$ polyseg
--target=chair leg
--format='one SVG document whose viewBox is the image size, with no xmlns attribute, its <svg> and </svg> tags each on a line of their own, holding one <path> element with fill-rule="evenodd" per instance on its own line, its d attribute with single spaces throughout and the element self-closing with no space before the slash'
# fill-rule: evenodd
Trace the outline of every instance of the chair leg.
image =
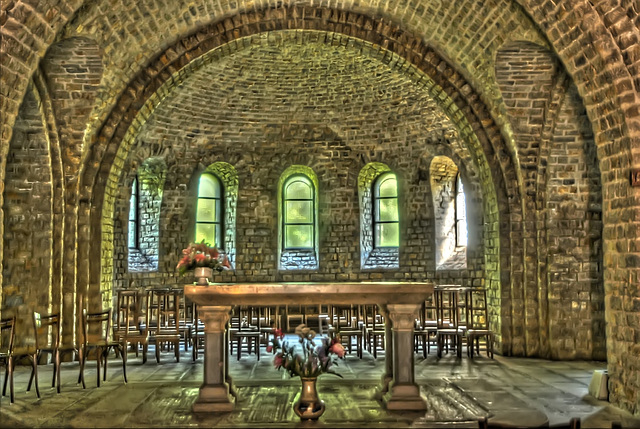
<svg viewBox="0 0 640 429">
<path fill-rule="evenodd" d="M 9 369 L 10 361 L 7 361 L 6 364 L 5 372 L 5 376 L 3 384 L 2 396 L 6 396 L 6 390 L 9 378 L 9 373 L 10 373 Z"/>
<path fill-rule="evenodd" d="M 80 353 L 80 370 L 78 379 L 78 383 L 82 382 L 82 385 L 83 389 L 87 389 L 86 388 L 84 377 L 84 369 L 86 357 L 86 350 L 81 350 Z"/>
<path fill-rule="evenodd" d="M 104 361 L 103 381 L 106 381 L 107 375 L 107 369 L 108 359 L 109 347 L 106 347 L 102 354 L 102 357 Z M 115 348 L 114 352 L 117 358 L 118 354 L 118 350 L 119 349 Z"/>
<path fill-rule="evenodd" d="M 97 349 L 96 351 L 97 371 L 97 387 L 100 387 L 100 372 L 101 365 L 102 353 L 101 349 Z"/>
<path fill-rule="evenodd" d="M 54 369 L 54 374 L 57 378 L 57 393 L 60 393 L 61 385 L 61 360 L 60 351 L 56 350 L 55 354 Z"/>
<path fill-rule="evenodd" d="M 12 355 L 9 359 L 8 364 L 8 373 L 10 388 L 10 403 L 14 403 L 15 399 L 14 396 L 14 382 L 13 378 L 14 366 L 13 358 Z"/>
<path fill-rule="evenodd" d="M 179 363 L 180 359 L 180 342 L 178 338 L 178 341 L 174 343 L 174 348 L 176 360 L 177 363 Z"/>
<path fill-rule="evenodd" d="M 28 357 L 31 359 L 32 367 L 32 368 L 29 381 L 27 386 L 27 390 L 25 391 L 29 392 L 31 388 L 33 380 L 34 380 L 35 376 L 35 370 L 36 372 L 35 364 L 37 357 L 37 353 Z"/>
<path fill-rule="evenodd" d="M 122 358 L 123 370 L 123 374 L 124 382 L 127 383 L 126 365 L 127 361 L 127 350 L 126 345 L 123 347 L 119 346 Z M 105 368 L 106 366 L 106 360 L 105 362 Z M 137 348 L 137 343 L 136 345 L 136 350 Z"/>
<path fill-rule="evenodd" d="M 56 359 L 57 359 L 58 352 L 57 351 L 52 354 L 52 360 L 54 364 L 52 379 L 52 384 L 51 386 L 52 388 L 56 386 L 56 381 L 57 367 L 57 363 Z"/>
<path fill-rule="evenodd" d="M 36 390 L 37 398 L 41 398 L 40 397 L 38 378 L 38 370 L 37 366 L 38 366 L 39 355 L 37 352 L 33 357 L 32 355 L 33 366 L 32 375 L 35 375 L 35 386 Z M 29 386 L 30 388 L 30 384 L 29 382 Z"/>
</svg>

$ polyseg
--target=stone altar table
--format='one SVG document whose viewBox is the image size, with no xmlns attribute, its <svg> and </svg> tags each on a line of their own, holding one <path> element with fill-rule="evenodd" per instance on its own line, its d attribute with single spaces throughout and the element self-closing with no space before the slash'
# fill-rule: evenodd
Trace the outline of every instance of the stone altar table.
<svg viewBox="0 0 640 429">
<path fill-rule="evenodd" d="M 369 282 L 365 283 L 291 283 L 211 284 L 207 286 L 185 285 L 184 295 L 197 304 L 200 318 L 205 326 L 204 380 L 193 408 L 194 412 L 222 412 L 234 410 L 235 399 L 230 393 L 230 384 L 227 373 L 228 356 L 225 338 L 225 330 L 233 306 L 240 305 L 265 306 L 293 304 L 309 305 L 350 303 L 355 304 L 377 304 L 387 320 L 385 340 L 386 351 L 385 368 L 381 391 L 386 408 L 393 410 L 425 410 L 426 405 L 419 392 L 419 388 L 415 382 L 413 340 L 414 323 L 422 304 L 433 289 L 433 283 L 411 282 Z"/>
</svg>

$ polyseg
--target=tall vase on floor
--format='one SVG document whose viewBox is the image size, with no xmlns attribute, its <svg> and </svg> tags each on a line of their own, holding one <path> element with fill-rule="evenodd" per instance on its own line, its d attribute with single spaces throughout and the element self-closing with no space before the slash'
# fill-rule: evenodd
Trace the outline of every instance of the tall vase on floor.
<svg viewBox="0 0 640 429">
<path fill-rule="evenodd" d="M 297 400 L 293 407 L 295 413 L 299 416 L 301 420 L 316 420 L 325 412 L 325 405 L 324 401 L 320 400 L 318 396 L 316 387 L 317 377 L 301 377 L 302 385 L 302 389 Z"/>
<path fill-rule="evenodd" d="M 208 285 L 209 283 L 209 279 L 213 277 L 213 269 L 210 267 L 196 267 L 194 270 L 194 274 L 197 280 L 197 285 Z"/>
</svg>

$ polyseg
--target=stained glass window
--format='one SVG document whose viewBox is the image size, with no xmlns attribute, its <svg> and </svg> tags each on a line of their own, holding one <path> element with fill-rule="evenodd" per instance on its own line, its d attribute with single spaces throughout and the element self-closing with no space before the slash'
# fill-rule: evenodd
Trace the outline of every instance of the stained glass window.
<svg viewBox="0 0 640 429">
<path fill-rule="evenodd" d="M 398 203 L 397 180 L 395 174 L 391 173 L 385 173 L 378 178 L 374 183 L 374 235 L 375 239 L 374 244 L 375 247 L 399 247 L 399 226 Z"/>
<path fill-rule="evenodd" d="M 460 174 L 458 173 L 456 180 L 456 198 L 455 202 L 456 224 L 456 246 L 467 246 L 467 233 L 466 210 L 464 189 Z"/>
<path fill-rule="evenodd" d="M 136 176 L 132 183 L 129 212 L 128 231 L 128 248 L 138 248 L 139 244 L 139 230 L 138 226 L 139 220 L 139 191 L 138 180 Z"/>
<path fill-rule="evenodd" d="M 220 180 L 213 174 L 205 173 L 200 176 L 198 191 L 198 197 L 196 213 L 196 219 L 195 242 L 198 243 L 203 240 L 207 243 L 222 248 L 223 242 L 223 211 L 222 198 L 223 192 Z"/>
<path fill-rule="evenodd" d="M 310 249 L 314 247 L 315 225 L 314 187 L 311 181 L 307 177 L 300 175 L 294 175 L 285 182 L 283 189 L 283 229 L 284 239 L 283 241 L 285 250 L 298 249 Z"/>
</svg>

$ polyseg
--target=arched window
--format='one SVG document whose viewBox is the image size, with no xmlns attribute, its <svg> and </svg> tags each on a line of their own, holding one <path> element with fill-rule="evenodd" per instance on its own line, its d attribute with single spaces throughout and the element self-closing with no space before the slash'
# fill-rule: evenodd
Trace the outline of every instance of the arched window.
<svg viewBox="0 0 640 429">
<path fill-rule="evenodd" d="M 199 243 L 203 240 L 208 243 L 222 249 L 224 245 L 223 226 L 223 203 L 222 199 L 223 191 L 220 180 L 214 174 L 205 173 L 200 176 L 198 191 L 198 195 L 196 215 L 196 219 L 195 242 Z"/>
<path fill-rule="evenodd" d="M 399 226 L 398 203 L 397 180 L 395 174 L 391 173 L 385 173 L 377 178 L 374 184 L 374 203 L 373 207 L 374 211 L 373 223 L 374 229 L 374 248 L 395 248 L 399 247 Z"/>
<path fill-rule="evenodd" d="M 456 246 L 467 246 L 467 231 L 466 210 L 464 189 L 460 173 L 458 173 L 456 180 L 456 192 L 455 207 L 456 229 Z"/>
<path fill-rule="evenodd" d="M 310 249 L 314 249 L 315 245 L 315 191 L 312 181 L 306 176 L 297 174 L 288 178 L 284 184 L 282 200 L 283 202 L 283 250 Z"/>
<path fill-rule="evenodd" d="M 138 179 L 136 176 L 132 182 L 130 202 L 128 228 L 128 247 L 131 249 L 137 249 L 139 246 L 139 188 Z"/>
<path fill-rule="evenodd" d="M 453 160 L 445 156 L 436 156 L 431 160 L 430 177 L 431 193 L 433 200 L 435 230 L 435 261 L 437 270 L 463 269 L 467 267 L 467 228 L 465 196 L 460 170 Z"/>
</svg>

